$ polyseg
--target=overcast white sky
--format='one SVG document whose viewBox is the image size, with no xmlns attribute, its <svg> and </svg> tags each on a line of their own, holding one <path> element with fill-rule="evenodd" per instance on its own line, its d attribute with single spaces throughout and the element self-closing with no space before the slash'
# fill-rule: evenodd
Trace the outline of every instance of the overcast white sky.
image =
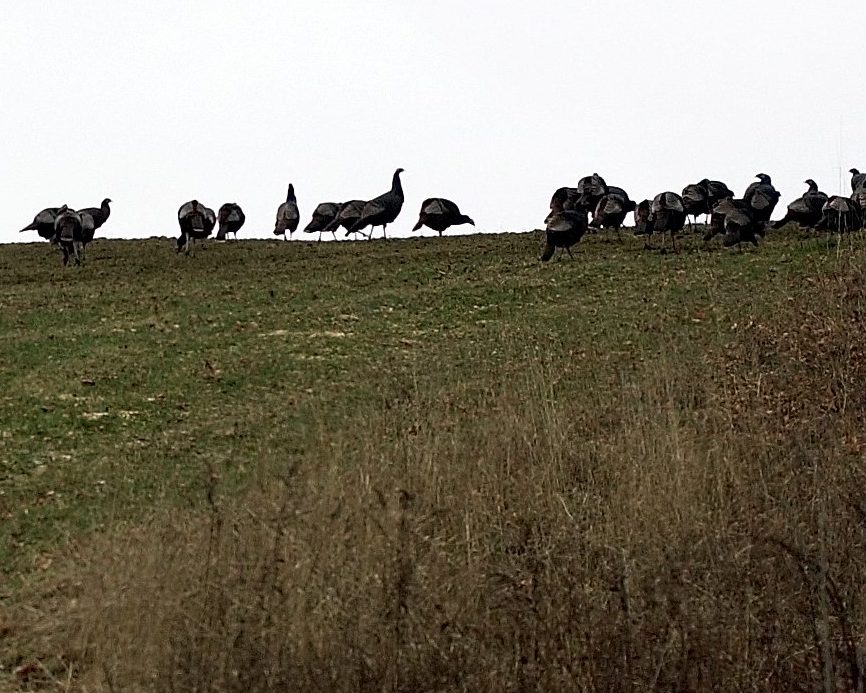
<svg viewBox="0 0 866 693">
<path fill-rule="evenodd" d="M 640 199 L 708 177 L 722 179 L 739 193 L 760 170 L 771 174 L 786 203 L 804 191 L 803 179 L 813 177 L 826 192 L 838 192 L 840 171 L 855 166 L 866 170 L 866 91 L 860 82 L 866 9 L 864 0 L 825 0 L 819 3 L 778 0 L 642 0 L 501 2 L 492 0 L 236 1 L 9 0 L 3 3 L 0 30 L 0 159 L 4 216 L 0 241 L 36 240 L 36 234 L 17 234 L 46 205 L 96 206 L 104 196 L 114 199 L 112 218 L 100 232 L 109 238 L 177 234 L 177 206 L 194 197 L 215 208 L 226 201 L 240 202 L 248 216 L 241 236 L 268 236 L 289 181 L 295 184 L 304 225 L 317 202 L 373 197 L 389 189 L 393 169 L 403 166 L 406 203 L 393 232 L 409 233 L 424 197 L 452 197 L 483 231 L 526 230 L 541 226 L 552 191 L 595 171 Z"/>
</svg>

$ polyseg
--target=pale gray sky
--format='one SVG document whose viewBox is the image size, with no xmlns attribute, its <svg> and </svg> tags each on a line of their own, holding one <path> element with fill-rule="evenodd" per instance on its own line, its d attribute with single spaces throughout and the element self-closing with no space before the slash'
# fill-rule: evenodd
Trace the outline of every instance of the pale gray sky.
<svg viewBox="0 0 866 693">
<path fill-rule="evenodd" d="M 866 93 L 860 82 L 866 7 L 863 0 L 787 1 L 608 0 L 603 2 L 458 0 L 280 1 L 177 0 L 32 0 L 4 3 L 0 43 L 0 162 L 5 215 L 0 241 L 36 240 L 36 234 L 17 234 L 41 208 L 67 203 L 74 207 L 95 206 L 106 196 L 114 200 L 112 217 L 100 233 L 108 238 L 177 234 L 177 206 L 194 197 L 215 208 L 227 200 L 242 204 L 248 217 L 241 237 L 267 237 L 289 181 L 295 184 L 304 226 L 317 202 L 372 197 L 387 190 L 395 167 L 405 167 L 406 205 L 392 231 L 408 234 L 424 197 L 450 196 L 486 231 L 525 230 L 541 226 L 552 191 L 595 171 L 640 199 L 708 177 L 722 179 L 739 193 L 760 170 L 771 174 L 786 203 L 804 191 L 803 180 L 812 176 L 827 193 L 839 192 L 839 168 L 866 167 Z"/>
</svg>

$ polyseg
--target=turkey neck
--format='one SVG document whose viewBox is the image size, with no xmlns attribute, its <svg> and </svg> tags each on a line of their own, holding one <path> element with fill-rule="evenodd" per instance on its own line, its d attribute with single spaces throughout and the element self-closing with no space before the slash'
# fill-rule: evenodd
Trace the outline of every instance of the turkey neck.
<svg viewBox="0 0 866 693">
<path fill-rule="evenodd" d="M 392 182 L 392 193 L 396 194 L 402 201 L 404 198 L 404 194 L 402 186 L 399 172 L 395 172 Z"/>
</svg>

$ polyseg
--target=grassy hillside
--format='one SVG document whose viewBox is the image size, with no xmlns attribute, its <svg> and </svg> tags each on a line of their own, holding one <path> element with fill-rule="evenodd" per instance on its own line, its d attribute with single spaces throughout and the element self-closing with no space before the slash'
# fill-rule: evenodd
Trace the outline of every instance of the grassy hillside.
<svg viewBox="0 0 866 693">
<path fill-rule="evenodd" d="M 774 235 L 761 249 L 735 252 L 688 241 L 676 255 L 643 251 L 643 241 L 597 234 L 584 240 L 574 260 L 539 264 L 541 236 L 533 234 L 315 244 L 260 241 L 209 245 L 191 258 L 174 255 L 171 240 L 97 242 L 82 269 L 62 269 L 56 252 L 43 244 L 0 246 L 0 596 L 0 682 L 65 690 L 311 690 L 710 690 L 723 679 L 729 689 L 773 690 L 862 683 L 864 618 L 863 385 L 863 241 L 833 242 L 786 233 Z"/>
</svg>

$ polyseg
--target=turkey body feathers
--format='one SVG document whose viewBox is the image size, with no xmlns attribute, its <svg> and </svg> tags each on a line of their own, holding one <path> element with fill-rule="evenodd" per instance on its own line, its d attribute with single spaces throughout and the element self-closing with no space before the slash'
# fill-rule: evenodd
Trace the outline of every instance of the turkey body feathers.
<svg viewBox="0 0 866 693">
<path fill-rule="evenodd" d="M 557 209 L 548 217 L 545 234 L 546 243 L 540 261 L 547 262 L 552 258 L 557 248 L 565 249 L 573 259 L 570 248 L 579 242 L 588 229 L 586 213 L 572 210 L 561 210 Z"/>
<path fill-rule="evenodd" d="M 293 184 L 289 184 L 286 201 L 279 205 L 277 212 L 274 231 L 274 235 L 285 235 L 287 231 L 290 235 L 297 230 L 300 220 L 300 216 L 295 194 Z"/>
<path fill-rule="evenodd" d="M 452 226 L 466 224 L 474 225 L 474 221 L 469 217 L 461 213 L 457 204 L 445 198 L 429 198 L 422 203 L 418 221 L 412 230 L 417 231 L 426 226 L 436 231 L 441 235 L 443 231 Z"/>
<path fill-rule="evenodd" d="M 394 222 L 401 211 L 404 200 L 404 194 L 400 177 L 404 169 L 400 168 L 395 171 L 392 180 L 392 186 L 389 191 L 366 202 L 359 219 L 348 231 L 352 233 L 358 232 L 368 227 L 374 229 L 378 226 L 383 226 L 383 235 L 388 224 Z M 372 229 L 370 235 L 372 238 Z"/>
</svg>

